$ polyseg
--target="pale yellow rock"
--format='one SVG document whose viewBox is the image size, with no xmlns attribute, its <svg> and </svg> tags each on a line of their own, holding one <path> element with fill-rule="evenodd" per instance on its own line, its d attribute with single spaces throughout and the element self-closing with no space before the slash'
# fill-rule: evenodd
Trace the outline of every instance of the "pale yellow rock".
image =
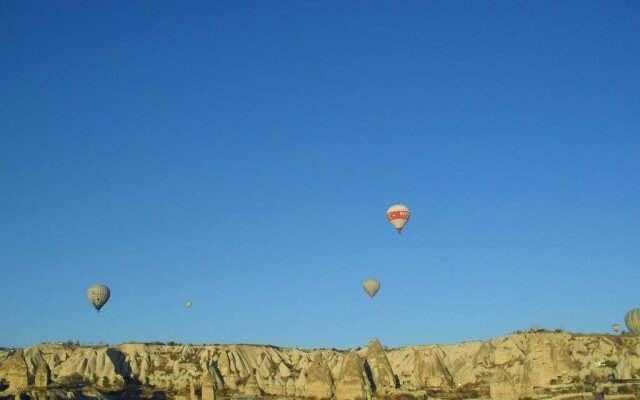
<svg viewBox="0 0 640 400">
<path fill-rule="evenodd" d="M 260 387 L 258 385 L 255 375 L 249 375 L 248 379 L 247 380 L 244 385 L 243 391 L 245 395 L 254 396 L 259 396 L 261 393 Z"/>
<path fill-rule="evenodd" d="M 398 376 L 400 387 L 405 389 L 414 390 L 419 390 L 427 388 L 449 388 L 453 386 L 453 378 L 442 361 L 444 354 L 440 348 L 435 347 L 405 348 L 393 352 L 392 360 L 395 360 L 392 366 L 394 373 Z"/>
<path fill-rule="evenodd" d="M 281 362 L 278 367 L 279 372 L 281 377 L 286 379 L 287 378 L 292 375 L 290 370 L 284 362 Z"/>
<path fill-rule="evenodd" d="M 269 362 L 263 362 L 261 366 L 258 368 L 257 372 L 263 380 L 264 379 L 268 379 L 268 377 L 272 375 L 272 372 L 269 367 Z"/>
<path fill-rule="evenodd" d="M 281 377 L 277 375 L 272 377 L 273 384 L 272 382 L 273 391 L 271 393 L 278 395 L 285 395 L 286 393 L 286 381 Z"/>
<path fill-rule="evenodd" d="M 369 343 L 367 350 L 365 359 L 371 373 L 376 388 L 394 388 L 396 387 L 394 374 L 386 354 L 380 342 L 376 338 Z"/>
<path fill-rule="evenodd" d="M 219 354 L 217 361 L 217 366 L 219 370 L 223 377 L 225 377 L 231 373 L 230 366 L 229 358 L 226 352 L 224 351 Z"/>
<path fill-rule="evenodd" d="M 348 354 L 343 361 L 341 369 L 340 375 L 336 382 L 335 395 L 337 400 L 363 400 L 370 399 L 372 394 L 371 387 L 363 367 L 363 362 L 358 353 L 352 350 Z"/>
<path fill-rule="evenodd" d="M 268 378 L 262 379 L 259 374 L 256 374 L 256 378 L 258 385 L 264 393 L 271 395 L 281 395 L 285 394 L 286 390 L 285 383 L 279 376 L 269 376 Z"/>
<path fill-rule="evenodd" d="M 23 356 L 23 350 L 18 350 L 15 354 L 2 364 L 2 368 L 6 370 L 5 375 L 9 383 L 9 386 L 6 391 L 8 393 L 18 392 L 27 388 L 29 384 L 28 369 L 27 364 Z"/>
<path fill-rule="evenodd" d="M 192 400 L 199 400 L 196 394 L 196 391 L 194 382 L 190 379 L 189 380 L 189 399 Z"/>
<path fill-rule="evenodd" d="M 499 368 L 493 375 L 491 378 L 491 381 L 489 385 L 490 391 L 490 395 L 492 400 L 518 400 L 519 391 L 517 390 L 515 385 L 503 368 Z"/>
<path fill-rule="evenodd" d="M 295 391 L 296 395 L 301 396 L 305 395 L 305 389 L 307 384 L 307 380 L 305 371 L 301 371 L 301 372 L 298 377 L 295 381 Z"/>
<path fill-rule="evenodd" d="M 285 388 L 286 389 L 285 394 L 289 396 L 294 396 L 296 393 L 296 389 L 295 380 L 291 377 L 287 380 Z"/>
<path fill-rule="evenodd" d="M 121 368 L 125 360 L 124 354 L 114 349 L 110 348 L 89 349 L 85 348 L 76 348 L 66 361 L 55 368 L 52 372 L 59 376 L 81 375 L 86 381 L 95 381 L 101 385 L 105 382 L 108 382 L 109 386 L 120 386 L 124 383 L 124 379 Z"/>
<path fill-rule="evenodd" d="M 420 388 L 449 388 L 453 386 L 454 380 L 445 365 L 443 361 L 444 354 L 440 348 L 436 347 L 437 348 L 427 349 L 418 353 L 415 366 L 420 380 L 422 384 Z"/>
<path fill-rule="evenodd" d="M 21 350 L 0 349 L 0 379 L 8 386 L 24 387 L 26 382 L 35 386 L 38 369 L 45 361 L 50 369 L 51 388 L 66 382 L 86 382 L 111 390 L 113 385 L 129 379 L 167 393 L 167 398 L 191 392 L 189 378 L 200 379 L 211 365 L 211 381 L 217 382 L 219 388 L 228 390 L 230 395 L 243 393 L 247 382 L 254 378 L 263 394 L 326 398 L 335 396 L 339 377 L 350 375 L 341 370 L 349 365 L 350 353 L 327 349 L 309 351 L 268 346 L 238 345 L 180 346 L 125 344 L 113 347 L 86 347 L 63 344 L 44 344 Z M 363 391 L 360 396 L 370 396 L 371 389 L 376 387 L 376 398 L 403 396 L 413 393 L 419 398 L 426 389 L 453 390 L 466 384 L 489 389 L 504 396 L 537 397 L 553 384 L 576 382 L 595 377 L 604 378 L 614 372 L 617 378 L 628 379 L 640 377 L 640 336 L 586 335 L 543 332 L 526 332 L 493 339 L 444 346 L 430 345 L 385 350 L 380 346 L 377 357 L 370 348 L 378 347 L 373 344 L 359 351 L 362 364 L 366 358 L 372 382 L 363 375 L 361 382 L 352 385 L 351 392 Z M 391 374 L 398 378 L 399 388 L 389 387 L 389 368 L 373 360 L 384 355 L 389 363 Z M 500 387 L 500 382 L 490 380 L 500 369 L 512 384 Z M 22 354 L 23 365 L 21 374 L 15 366 L 16 354 Z M 338 397 L 349 391 L 343 382 L 338 391 Z M 5 393 L 1 396 L 12 398 L 17 392 Z"/>
<path fill-rule="evenodd" d="M 210 366 L 212 367 L 206 366 L 203 370 L 205 371 L 209 371 L 213 378 L 214 384 L 216 388 L 220 388 L 220 389 L 224 388 L 223 378 L 217 369 L 215 365 Z"/>
<path fill-rule="evenodd" d="M 320 399 L 327 399 L 331 397 L 333 393 L 334 381 L 331 371 L 322 356 L 321 352 L 316 352 L 311 362 L 307 367 L 306 375 L 300 375 L 305 378 L 303 382 L 296 381 L 296 393 L 301 394 L 307 397 L 314 397 Z"/>
<path fill-rule="evenodd" d="M 229 361 L 229 369 L 231 374 L 237 374 L 238 372 L 238 370 L 236 364 L 234 353 L 230 351 L 227 354 Z"/>
<path fill-rule="evenodd" d="M 494 352 L 493 356 L 494 360 L 494 364 L 498 365 L 502 365 L 512 360 L 513 356 L 513 353 L 509 350 L 511 349 L 503 348 L 497 348 Z"/>
<path fill-rule="evenodd" d="M 239 375 L 235 374 L 229 374 L 231 375 L 224 376 L 224 382 L 225 386 L 233 390 L 237 390 L 241 381 L 241 379 Z"/>
<path fill-rule="evenodd" d="M 215 381 L 212 375 L 212 371 L 209 369 L 204 371 L 201 377 L 201 394 L 202 400 L 216 400 L 216 395 L 215 391 L 216 391 Z"/>
<path fill-rule="evenodd" d="M 47 363 L 43 359 L 36 373 L 35 377 L 35 381 L 34 383 L 36 387 L 41 388 L 46 388 L 50 384 L 51 380 L 51 371 Z"/>
</svg>

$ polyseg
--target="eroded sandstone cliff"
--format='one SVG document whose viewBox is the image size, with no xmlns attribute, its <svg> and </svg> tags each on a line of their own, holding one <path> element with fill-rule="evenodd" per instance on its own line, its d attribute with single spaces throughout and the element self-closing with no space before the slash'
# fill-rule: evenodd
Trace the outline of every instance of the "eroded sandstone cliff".
<svg viewBox="0 0 640 400">
<path fill-rule="evenodd" d="M 527 332 L 494 339 L 446 346 L 432 345 L 385 349 L 376 339 L 363 349 L 344 351 L 322 349 L 310 351 L 259 345 L 172 345 L 126 344 L 108 347 L 88 347 L 60 344 L 44 344 L 25 349 L 0 350 L 0 397 L 22 396 L 38 399 L 65 398 L 157 398 L 212 399 L 217 396 L 243 395 L 349 400 L 399 396 L 421 398 L 433 393 L 444 396 L 462 388 L 475 388 L 477 396 L 510 399 L 532 397 L 557 387 L 607 379 L 613 373 L 617 378 L 632 379 L 640 377 L 640 338 L 632 336 L 588 335 L 544 332 Z"/>
</svg>

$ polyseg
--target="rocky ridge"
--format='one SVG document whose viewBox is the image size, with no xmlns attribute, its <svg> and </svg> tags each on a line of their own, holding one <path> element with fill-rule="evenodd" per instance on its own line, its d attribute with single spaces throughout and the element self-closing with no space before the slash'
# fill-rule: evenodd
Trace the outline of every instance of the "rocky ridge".
<svg viewBox="0 0 640 400">
<path fill-rule="evenodd" d="M 62 344 L 43 344 L 24 349 L 0 349 L 0 398 L 67 399 L 89 399 L 138 398 L 206 400 L 227 396 L 267 396 L 347 400 L 395 397 L 443 397 L 464 390 L 471 391 L 478 397 L 505 399 L 532 398 L 568 385 L 606 380 L 612 373 L 618 378 L 631 379 L 640 378 L 640 336 L 587 335 L 547 332 L 526 332 L 489 340 L 442 346 L 430 345 L 386 349 L 375 339 L 366 348 L 343 351 L 332 349 L 302 350 L 260 345 L 160 345 L 131 343 L 108 347 L 87 347 Z"/>
</svg>

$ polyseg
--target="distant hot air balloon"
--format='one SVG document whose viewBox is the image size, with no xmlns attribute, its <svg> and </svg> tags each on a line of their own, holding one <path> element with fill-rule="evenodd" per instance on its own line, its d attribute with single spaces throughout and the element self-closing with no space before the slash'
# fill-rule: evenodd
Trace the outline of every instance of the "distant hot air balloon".
<svg viewBox="0 0 640 400">
<path fill-rule="evenodd" d="M 616 323 L 612 325 L 612 328 L 615 333 L 618 333 L 620 329 L 620 325 Z"/>
<path fill-rule="evenodd" d="M 110 289 L 106 286 L 101 284 L 97 284 L 90 287 L 87 291 L 87 296 L 90 302 L 96 309 L 99 312 L 102 307 L 106 304 L 110 297 Z"/>
<path fill-rule="evenodd" d="M 403 228 L 407 222 L 410 218 L 410 211 L 406 206 L 402 205 L 392 205 L 387 211 L 387 218 L 390 223 L 395 227 L 399 234 L 401 233 Z"/>
<path fill-rule="evenodd" d="M 635 334 L 640 334 L 640 308 L 636 308 L 629 311 L 625 316 L 625 324 L 630 333 Z"/>
<path fill-rule="evenodd" d="M 365 280 L 362 284 L 365 292 L 373 299 L 377 292 L 379 291 L 380 287 L 380 283 L 377 279 L 371 278 Z"/>
<path fill-rule="evenodd" d="M 186 307 L 191 308 L 192 306 L 192 302 L 190 301 L 188 301 L 185 303 Z"/>
</svg>

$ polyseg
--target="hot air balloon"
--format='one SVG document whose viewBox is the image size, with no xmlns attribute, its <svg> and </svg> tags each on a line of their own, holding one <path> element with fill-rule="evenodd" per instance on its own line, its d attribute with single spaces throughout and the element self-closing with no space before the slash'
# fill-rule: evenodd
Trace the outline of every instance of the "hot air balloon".
<svg viewBox="0 0 640 400">
<path fill-rule="evenodd" d="M 387 218 L 390 223 L 395 227 L 399 234 L 401 233 L 403 228 L 407 222 L 410 218 L 410 211 L 406 206 L 402 205 L 392 205 L 387 211 Z"/>
<path fill-rule="evenodd" d="M 625 316 L 625 324 L 630 333 L 635 334 L 640 334 L 640 308 L 636 308 L 629 311 Z"/>
<path fill-rule="evenodd" d="M 99 312 L 102 307 L 106 304 L 110 297 L 110 289 L 106 286 L 101 284 L 97 284 L 90 287 L 87 291 L 87 297 L 91 303 L 96 309 Z"/>
<path fill-rule="evenodd" d="M 616 323 L 612 325 L 612 330 L 616 333 L 618 333 L 620 329 L 620 325 Z"/>
<path fill-rule="evenodd" d="M 186 307 L 191 308 L 192 306 L 192 302 L 190 301 L 188 301 L 185 303 Z"/>
<path fill-rule="evenodd" d="M 380 283 L 377 279 L 371 278 L 365 280 L 362 284 L 365 292 L 373 299 L 377 292 L 379 291 L 380 287 Z"/>
</svg>

